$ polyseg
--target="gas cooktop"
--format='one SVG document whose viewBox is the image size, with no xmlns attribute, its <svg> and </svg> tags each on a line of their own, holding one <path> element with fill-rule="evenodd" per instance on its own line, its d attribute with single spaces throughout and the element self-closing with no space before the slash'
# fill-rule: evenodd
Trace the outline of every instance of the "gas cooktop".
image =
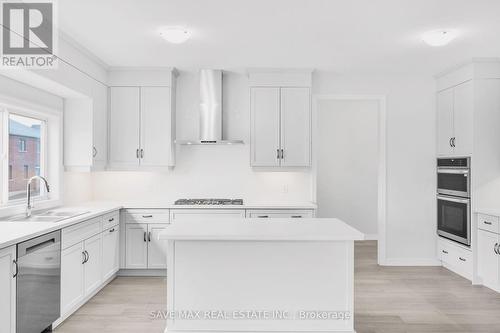
<svg viewBox="0 0 500 333">
<path fill-rule="evenodd" d="M 207 198 L 203 199 L 180 199 L 176 200 L 174 204 L 177 205 L 243 205 L 243 199 L 220 199 Z"/>
</svg>

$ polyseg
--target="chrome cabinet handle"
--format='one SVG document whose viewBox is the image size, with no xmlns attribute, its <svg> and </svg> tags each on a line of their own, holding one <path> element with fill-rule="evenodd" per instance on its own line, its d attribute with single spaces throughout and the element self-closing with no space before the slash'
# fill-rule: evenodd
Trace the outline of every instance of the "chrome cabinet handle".
<svg viewBox="0 0 500 333">
<path fill-rule="evenodd" d="M 148 242 L 151 242 L 151 232 L 148 232 Z"/>
<path fill-rule="evenodd" d="M 464 262 L 467 260 L 461 257 L 459 257 L 459 261 L 460 260 Z"/>
<path fill-rule="evenodd" d="M 154 216 L 152 215 L 142 215 L 143 218 L 151 218 Z"/>
<path fill-rule="evenodd" d="M 108 218 L 108 222 L 113 222 L 114 220 L 114 218 L 110 218 L 109 220 Z"/>
<path fill-rule="evenodd" d="M 496 254 L 500 254 L 499 249 L 499 245 L 497 242 L 494 246 L 494 251 Z"/>
<path fill-rule="evenodd" d="M 144 158 L 144 149 L 141 148 L 140 151 L 140 157 L 143 158 Z"/>
<path fill-rule="evenodd" d="M 450 137 L 449 142 L 450 147 L 454 147 L 453 146 L 452 142 L 453 138 L 451 138 Z"/>
<path fill-rule="evenodd" d="M 113 228 L 108 231 L 111 233 L 115 231 L 115 228 Z"/>
<path fill-rule="evenodd" d="M 139 159 L 139 149 L 136 149 L 136 158 Z"/>
<path fill-rule="evenodd" d="M 284 159 L 284 151 L 285 150 L 281 149 L 281 159 Z"/>
<path fill-rule="evenodd" d="M 18 264 L 17 259 L 16 261 L 14 258 L 13 263 L 15 266 L 15 273 L 13 274 L 13 278 L 16 278 L 18 275 Z"/>
<path fill-rule="evenodd" d="M 448 251 L 442 250 L 442 253 L 447 254 L 448 254 Z"/>
<path fill-rule="evenodd" d="M 484 221 L 482 222 L 487 225 L 492 225 L 492 222 Z"/>
<path fill-rule="evenodd" d="M 280 151 L 281 150 L 277 149 L 277 157 L 275 158 L 280 159 Z"/>
<path fill-rule="evenodd" d="M 456 147 L 455 142 L 456 138 L 454 137 L 453 136 L 452 141 L 453 147 Z"/>
<path fill-rule="evenodd" d="M 83 258 L 82 264 L 85 264 L 86 263 L 86 259 L 87 259 L 85 252 L 87 251 L 84 251 L 82 252 Z"/>
<path fill-rule="evenodd" d="M 146 239 L 147 235 L 146 237 L 147 233 L 148 232 L 144 232 L 143 238 L 144 242 L 147 242 L 147 237 Z"/>
<path fill-rule="evenodd" d="M 95 146 L 93 146 L 93 157 L 95 158 L 97 156 L 98 152 Z"/>
<path fill-rule="evenodd" d="M 302 216 L 300 215 L 292 215 L 291 218 L 302 218 Z"/>
<path fill-rule="evenodd" d="M 260 215 L 256 217 L 260 218 L 269 218 L 269 216 L 267 215 Z"/>
</svg>

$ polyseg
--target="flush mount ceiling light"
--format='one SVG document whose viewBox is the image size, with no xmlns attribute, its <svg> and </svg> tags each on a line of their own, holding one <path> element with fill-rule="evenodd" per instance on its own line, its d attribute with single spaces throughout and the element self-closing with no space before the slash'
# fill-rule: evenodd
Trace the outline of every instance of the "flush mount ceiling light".
<svg viewBox="0 0 500 333">
<path fill-rule="evenodd" d="M 159 29 L 159 32 L 160 36 L 170 43 L 179 44 L 186 42 L 191 36 L 191 33 L 184 27 L 164 27 Z"/>
<path fill-rule="evenodd" d="M 442 29 L 438 30 L 435 30 L 429 31 L 425 33 L 421 36 L 422 40 L 427 44 L 431 46 L 442 46 L 446 45 L 456 38 L 458 35 L 457 31 L 453 30 Z"/>
</svg>

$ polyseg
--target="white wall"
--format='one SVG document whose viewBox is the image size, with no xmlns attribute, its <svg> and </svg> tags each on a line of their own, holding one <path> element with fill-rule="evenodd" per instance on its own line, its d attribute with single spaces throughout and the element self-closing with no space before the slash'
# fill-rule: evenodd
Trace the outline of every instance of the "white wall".
<svg viewBox="0 0 500 333">
<path fill-rule="evenodd" d="M 249 94 L 246 74 L 225 71 L 223 81 L 223 136 L 230 139 L 244 139 L 245 145 L 219 146 L 177 146 L 176 167 L 172 171 L 163 173 L 129 172 L 102 172 L 93 174 L 94 198 L 100 200 L 133 200 L 156 201 L 171 203 L 176 199 L 183 197 L 226 197 L 243 198 L 249 202 L 283 201 L 302 202 L 311 200 L 311 171 L 286 172 L 254 171 L 250 166 L 250 153 L 249 149 L 250 127 Z M 177 83 L 177 139 L 198 139 L 199 119 L 199 84 L 198 71 L 181 71 Z"/>
<path fill-rule="evenodd" d="M 432 77 L 412 76 L 343 76 L 325 72 L 315 72 L 313 79 L 313 93 L 318 94 L 382 94 L 387 96 L 387 207 L 386 254 L 388 264 L 436 264 L 436 226 L 435 175 L 436 138 L 435 119 L 435 83 Z"/>
<path fill-rule="evenodd" d="M 316 161 L 317 165 L 317 191 L 318 217 L 337 217 L 364 233 L 371 239 L 376 239 L 378 230 L 378 187 L 379 145 L 378 126 L 380 109 L 378 100 L 318 100 L 317 105 L 317 140 L 315 144 L 317 155 Z"/>
</svg>

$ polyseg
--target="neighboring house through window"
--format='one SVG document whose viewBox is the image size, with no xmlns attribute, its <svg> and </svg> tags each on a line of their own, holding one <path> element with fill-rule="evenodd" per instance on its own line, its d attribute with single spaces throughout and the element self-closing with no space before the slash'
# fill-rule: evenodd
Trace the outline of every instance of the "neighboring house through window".
<svg viewBox="0 0 500 333">
<path fill-rule="evenodd" d="M 19 141 L 19 152 L 27 152 L 26 141 L 26 139 L 22 138 L 20 138 Z"/>
</svg>

